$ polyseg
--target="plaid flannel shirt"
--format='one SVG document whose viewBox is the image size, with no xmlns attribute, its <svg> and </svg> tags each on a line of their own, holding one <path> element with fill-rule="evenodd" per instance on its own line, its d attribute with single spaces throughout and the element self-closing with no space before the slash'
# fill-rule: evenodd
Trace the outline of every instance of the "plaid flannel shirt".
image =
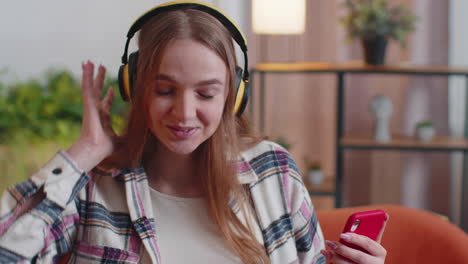
<svg viewBox="0 0 468 264">
<path fill-rule="evenodd" d="M 63 151 L 59 151 L 52 159 L 27 181 L 16 185 L 5 191 L 0 204 L 0 263 L 50 263 L 63 262 L 65 255 L 67 263 L 139 263 L 142 254 L 146 251 L 153 263 L 164 263 L 164 256 L 160 256 L 157 239 L 157 231 L 158 223 L 154 221 L 147 178 L 143 169 L 132 170 L 121 170 L 113 175 L 107 175 L 93 171 L 85 174 Z M 238 176 L 241 183 L 248 185 L 265 249 L 273 264 L 298 263 L 325 263 L 325 258 L 319 253 L 324 247 L 323 235 L 319 225 L 309 196 L 295 163 L 288 152 L 275 143 L 264 141 L 251 149 L 242 153 L 238 165 Z M 27 198 L 38 192 L 42 187 L 47 195 L 36 207 L 19 217 L 19 213 Z M 233 198 L 229 205 L 242 221 L 246 221 L 241 214 L 236 202 Z"/>
</svg>

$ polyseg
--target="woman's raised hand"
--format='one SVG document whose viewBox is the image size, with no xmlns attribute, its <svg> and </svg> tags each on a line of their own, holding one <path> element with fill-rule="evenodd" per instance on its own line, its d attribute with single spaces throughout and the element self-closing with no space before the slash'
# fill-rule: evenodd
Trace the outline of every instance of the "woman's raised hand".
<svg viewBox="0 0 468 264">
<path fill-rule="evenodd" d="M 375 241 L 365 236 L 352 233 L 341 234 L 340 237 L 349 243 L 359 246 L 369 252 L 368 254 L 358 250 L 349 247 L 336 241 L 326 241 L 327 246 L 331 248 L 331 250 L 322 250 L 321 252 L 326 258 L 328 263 L 339 264 L 346 264 L 350 263 L 363 264 L 384 264 L 387 253 L 386 249 L 380 244 L 385 229 L 386 221 L 379 235 L 377 241 Z M 387 222 L 389 217 L 387 213 Z"/>
<path fill-rule="evenodd" d="M 102 100 L 101 97 L 105 75 L 105 67 L 101 65 L 98 68 L 97 75 L 94 79 L 94 64 L 89 61 L 82 64 L 82 78 L 83 114 L 83 118 L 80 138 L 67 150 L 68 155 L 76 162 L 79 167 L 85 171 L 89 171 L 101 162 L 105 158 L 113 152 L 114 148 L 114 141 L 117 136 L 112 127 L 110 113 L 111 107 L 114 97 L 114 89 L 110 87 Z"/>
</svg>

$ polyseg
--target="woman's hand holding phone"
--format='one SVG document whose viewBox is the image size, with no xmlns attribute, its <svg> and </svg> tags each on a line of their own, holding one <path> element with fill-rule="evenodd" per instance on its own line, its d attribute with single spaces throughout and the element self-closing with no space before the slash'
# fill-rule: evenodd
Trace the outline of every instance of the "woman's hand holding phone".
<svg viewBox="0 0 468 264">
<path fill-rule="evenodd" d="M 332 241 L 326 240 L 326 245 L 332 250 L 322 250 L 321 252 L 326 258 L 328 262 L 336 264 L 352 263 L 365 264 L 380 264 L 385 262 L 385 258 L 387 253 L 385 248 L 380 244 L 385 228 L 386 223 L 389 217 L 384 211 L 380 210 L 372 211 L 357 213 L 350 216 L 344 228 L 339 241 Z"/>
</svg>

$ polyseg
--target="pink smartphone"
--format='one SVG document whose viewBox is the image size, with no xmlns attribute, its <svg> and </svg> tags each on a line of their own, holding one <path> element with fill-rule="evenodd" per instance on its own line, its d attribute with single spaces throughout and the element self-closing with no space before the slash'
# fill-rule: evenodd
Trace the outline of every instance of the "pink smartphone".
<svg viewBox="0 0 468 264">
<path fill-rule="evenodd" d="M 343 229 L 343 233 L 354 233 L 366 236 L 376 241 L 382 229 L 387 218 L 385 211 L 381 210 L 374 210 L 368 211 L 355 213 L 350 216 L 347 221 Z M 360 250 L 366 253 L 369 253 L 364 249 L 355 245 L 347 242 L 340 238 L 340 242 L 352 248 Z"/>
</svg>

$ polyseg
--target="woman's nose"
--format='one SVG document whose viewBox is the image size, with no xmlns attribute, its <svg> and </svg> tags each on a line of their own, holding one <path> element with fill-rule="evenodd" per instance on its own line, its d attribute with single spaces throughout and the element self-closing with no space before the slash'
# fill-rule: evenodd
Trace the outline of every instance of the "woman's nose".
<svg viewBox="0 0 468 264">
<path fill-rule="evenodd" d="M 178 120 L 179 121 L 186 121 L 191 119 L 196 116 L 196 102 L 194 96 L 187 92 L 177 95 L 176 98 L 173 108 L 173 113 Z"/>
</svg>

